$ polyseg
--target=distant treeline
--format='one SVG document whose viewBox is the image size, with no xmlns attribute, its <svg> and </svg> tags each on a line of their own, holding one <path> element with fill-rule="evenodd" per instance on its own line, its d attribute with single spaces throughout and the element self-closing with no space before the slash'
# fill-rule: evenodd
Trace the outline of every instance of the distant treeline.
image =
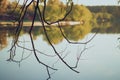
<svg viewBox="0 0 120 80">
<path fill-rule="evenodd" d="M 68 21 L 80 21 L 85 24 L 85 23 L 89 23 L 89 22 L 94 24 L 97 23 L 109 22 L 111 21 L 118 22 L 120 21 L 119 17 L 120 19 L 120 6 L 89 6 L 79 5 L 75 4 L 73 7 L 72 12 L 67 16 L 65 20 Z M 70 9 L 70 6 L 68 6 L 59 0 L 48 0 L 45 12 L 45 19 L 48 21 L 55 21 L 64 17 L 66 12 Z M 12 2 L 12 3 L 7 0 L 2 0 L 2 2 L 0 2 L 1 6 L 0 4 L 0 21 L 10 21 L 10 19 L 13 20 L 18 20 L 21 12 L 20 8 L 21 10 L 22 5 L 19 4 L 15 10 L 15 8 L 17 4 L 17 2 L 16 1 Z M 33 19 L 34 11 L 34 6 L 32 3 L 28 8 L 26 13 L 25 16 L 24 20 L 29 21 Z M 43 6 L 44 5 L 39 5 L 39 6 L 42 12 Z M 37 16 L 36 20 L 39 20 Z"/>
<path fill-rule="evenodd" d="M 105 18 L 108 18 L 109 20 L 109 18 L 114 21 L 120 21 L 120 6 L 87 6 L 87 7 L 93 14 L 98 15 L 99 15 L 100 18 L 100 15 L 104 15 L 101 17 Z"/>
<path fill-rule="evenodd" d="M 70 6 L 66 4 L 65 4 L 59 0 L 48 0 L 46 8 L 44 15 L 46 20 L 49 21 L 55 21 L 64 17 L 66 13 L 70 10 Z M 22 5 L 19 4 L 16 8 L 17 2 L 18 1 L 10 2 L 8 0 L 3 1 L 5 2 L 4 4 L 2 0 L 2 2 L 0 6 L 0 21 L 6 21 L 6 20 L 10 21 L 10 19 L 13 20 L 18 20 L 21 12 L 20 8 L 21 10 Z M 91 20 L 92 16 L 92 14 L 85 6 L 81 5 L 74 5 L 71 13 L 69 14 L 65 20 L 68 21 L 82 21 L 83 23 Z M 33 19 L 34 11 L 34 6 L 32 3 L 27 9 L 24 20 L 28 21 Z M 42 12 L 43 8 L 43 5 L 39 5 L 39 6 Z M 36 20 L 38 20 L 38 17 L 36 17 Z M 2 7 L 5 6 L 7 7 Z"/>
</svg>

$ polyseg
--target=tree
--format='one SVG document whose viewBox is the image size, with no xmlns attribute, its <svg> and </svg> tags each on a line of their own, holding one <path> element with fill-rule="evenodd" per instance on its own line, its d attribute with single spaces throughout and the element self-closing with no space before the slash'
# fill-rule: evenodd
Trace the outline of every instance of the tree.
<svg viewBox="0 0 120 80">
<path fill-rule="evenodd" d="M 63 16 L 64 18 L 65 10 L 63 11 L 60 10 L 64 8 L 64 7 L 62 3 L 61 4 L 59 0 L 57 0 L 54 2 L 53 0 L 49 0 L 46 7 L 45 13 L 45 17 L 47 21 L 55 21 L 62 18 Z M 52 14 L 52 15 L 51 16 L 51 14 Z"/>
<path fill-rule="evenodd" d="M 59 5 L 61 3 L 60 0 L 48 0 L 47 4 L 52 6 L 53 5 Z"/>
<path fill-rule="evenodd" d="M 72 11 L 68 16 L 69 20 L 71 17 L 71 20 L 78 21 L 82 21 L 89 22 L 91 20 L 92 16 L 92 14 L 85 6 L 81 5 L 74 5 Z"/>
<path fill-rule="evenodd" d="M 7 0 L 0 0 L 0 14 L 1 14 L 5 13 L 7 8 L 8 2 Z"/>
<path fill-rule="evenodd" d="M 17 1 L 15 1 L 8 4 L 8 5 L 6 14 L 9 15 L 10 15 L 11 20 L 17 20 L 20 14 L 19 13 L 21 5 L 20 4 L 19 6 Z M 17 6 L 16 7 L 16 5 L 17 5 Z"/>
</svg>

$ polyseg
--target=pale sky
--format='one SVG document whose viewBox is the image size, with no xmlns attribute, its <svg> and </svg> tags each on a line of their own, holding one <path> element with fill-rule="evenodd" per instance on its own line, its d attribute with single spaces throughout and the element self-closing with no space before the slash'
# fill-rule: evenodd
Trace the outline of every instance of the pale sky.
<svg viewBox="0 0 120 80">
<path fill-rule="evenodd" d="M 88 5 L 118 5 L 117 1 L 119 0 L 73 0 L 77 3 L 78 1 L 79 4 Z"/>
<path fill-rule="evenodd" d="M 117 1 L 119 0 L 73 0 L 74 3 L 82 4 L 88 6 L 89 5 L 93 6 L 94 5 L 118 5 Z M 62 0 L 60 1 L 66 2 L 66 0 Z M 25 0 L 20 0 L 21 2 Z M 15 1 L 13 0 L 8 0 L 11 1 Z M 29 1 L 30 1 L 31 0 L 29 0 Z"/>
</svg>

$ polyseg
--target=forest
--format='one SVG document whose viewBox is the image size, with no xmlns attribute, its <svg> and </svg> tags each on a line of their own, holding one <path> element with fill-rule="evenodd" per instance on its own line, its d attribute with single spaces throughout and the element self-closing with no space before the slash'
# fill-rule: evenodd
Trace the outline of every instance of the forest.
<svg viewBox="0 0 120 80">
<path fill-rule="evenodd" d="M 120 6 L 86 6 L 82 5 L 74 4 L 72 11 L 67 17 L 65 20 L 68 21 L 80 21 L 84 23 L 89 23 L 89 22 L 94 24 L 97 23 L 112 21 L 113 22 L 118 22 L 120 21 L 119 16 L 120 18 Z M 4 21 L 17 20 L 20 14 L 20 8 L 23 6 L 21 5 L 17 6 L 16 10 L 14 10 L 18 2 L 17 1 L 11 2 L 10 2 L 7 0 L 2 0 L 4 1 L 0 2 L 0 21 Z M 52 0 L 48 0 L 46 9 L 45 13 L 45 17 L 47 21 L 54 21 L 60 19 L 62 17 L 63 17 L 69 6 L 67 6 L 67 5 L 63 3 L 58 0 L 56 0 L 53 4 Z M 34 10 L 34 6 L 32 5 L 30 5 L 25 16 L 25 21 L 29 21 L 32 20 L 33 16 L 32 17 Z M 42 10 L 42 4 L 39 4 Z M 36 20 L 38 20 L 37 18 Z"/>
<path fill-rule="evenodd" d="M 94 16 L 95 14 L 95 16 L 97 19 L 102 18 L 106 18 L 113 21 L 118 21 L 119 22 L 120 21 L 119 16 L 120 18 L 120 6 L 87 6 L 87 8 L 91 11 Z"/>
</svg>

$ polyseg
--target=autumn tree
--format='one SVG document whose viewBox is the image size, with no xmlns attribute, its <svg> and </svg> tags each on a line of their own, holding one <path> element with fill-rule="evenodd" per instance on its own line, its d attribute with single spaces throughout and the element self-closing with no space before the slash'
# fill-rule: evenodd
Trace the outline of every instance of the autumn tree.
<svg viewBox="0 0 120 80">
<path fill-rule="evenodd" d="M 0 14 L 1 14 L 5 13 L 7 8 L 8 2 L 8 0 L 0 0 Z"/>
</svg>

